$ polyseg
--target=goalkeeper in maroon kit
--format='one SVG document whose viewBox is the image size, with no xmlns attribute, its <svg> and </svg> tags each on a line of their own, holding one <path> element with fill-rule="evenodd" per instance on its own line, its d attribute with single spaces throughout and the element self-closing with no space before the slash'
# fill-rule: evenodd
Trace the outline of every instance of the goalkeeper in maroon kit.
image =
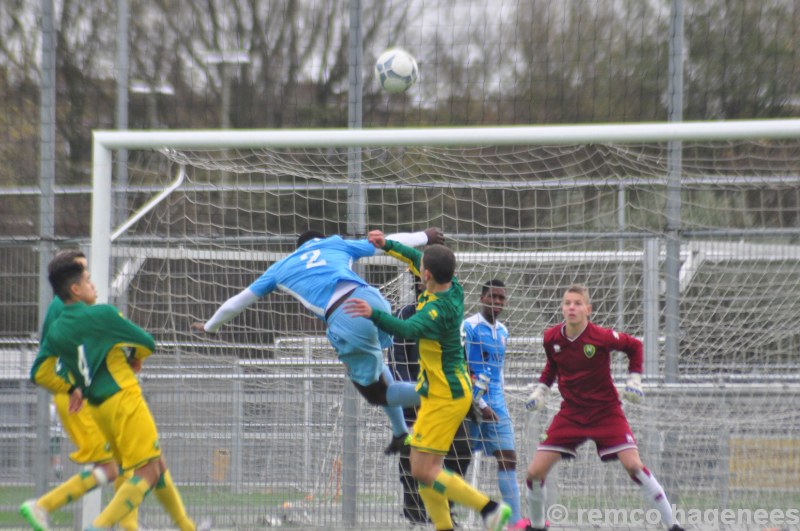
<svg viewBox="0 0 800 531">
<path fill-rule="evenodd" d="M 638 402 L 644 397 L 641 382 L 643 351 L 642 342 L 629 335 L 595 325 L 589 321 L 591 310 L 588 289 L 581 285 L 571 285 L 565 292 L 562 301 L 564 322 L 545 331 L 543 344 L 547 358 L 546 364 L 537 384 L 525 404 L 529 412 L 543 408 L 551 386 L 557 379 L 563 400 L 560 408 L 546 432 L 546 437 L 539 445 L 527 470 L 526 493 L 531 523 L 528 530 L 546 530 L 545 513 L 545 479 L 551 468 L 562 458 L 574 458 L 579 445 L 590 439 L 595 442 L 598 454 L 603 461 L 618 459 L 632 479 L 640 488 L 647 503 L 659 511 L 662 521 L 670 531 L 682 531 L 672 513 L 671 506 L 661 485 L 641 461 L 635 439 L 621 407 L 620 399 L 612 380 L 610 366 L 610 352 L 623 351 L 629 357 L 629 377 L 623 394 L 627 401 Z"/>
</svg>

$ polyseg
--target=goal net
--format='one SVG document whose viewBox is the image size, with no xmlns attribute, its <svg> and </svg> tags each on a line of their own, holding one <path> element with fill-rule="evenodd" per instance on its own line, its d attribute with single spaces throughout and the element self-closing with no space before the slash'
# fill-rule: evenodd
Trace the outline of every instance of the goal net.
<svg viewBox="0 0 800 531">
<path fill-rule="evenodd" d="M 512 141 L 495 130 L 429 132 L 430 142 L 403 131 L 368 132 L 352 141 L 353 132 L 275 132 L 238 138 L 229 132 L 116 134 L 107 132 L 96 144 L 92 269 L 100 291 L 156 337 L 159 347 L 141 376 L 158 424 L 166 457 L 193 516 L 209 516 L 222 527 L 278 525 L 366 528 L 402 526 L 402 499 L 396 459 L 382 455 L 391 433 L 382 411 L 357 398 L 325 337 L 324 325 L 288 295 L 273 292 L 208 338 L 189 333 L 190 323 L 208 319 L 217 307 L 294 248 L 297 235 L 310 228 L 355 239 L 376 227 L 388 234 L 441 226 L 457 256 L 467 315 L 477 312 L 481 284 L 497 277 L 507 285 L 508 304 L 501 318 L 510 331 L 505 373 L 507 400 L 515 425 L 520 486 L 539 437 L 559 406 L 557 395 L 543 412 L 528 415 L 522 406 L 530 384 L 544 367 L 541 332 L 561 319 L 559 303 L 565 286 L 578 282 L 590 287 L 594 322 L 639 336 L 646 344 L 645 402 L 625 407 L 646 465 L 661 479 L 678 510 L 783 510 L 800 505 L 800 414 L 797 410 L 800 338 L 800 134 L 796 122 L 776 122 L 748 136 L 726 124 L 707 124 L 704 135 L 688 134 L 680 146 L 681 170 L 668 167 L 670 140 L 680 140 L 681 129 L 654 126 L 649 137 L 632 128 L 516 128 Z M 641 508 L 639 492 L 618 464 L 601 464 L 589 442 L 574 461 L 558 465 L 549 481 L 551 502 L 563 505 L 577 524 L 580 510 Z M 412 299 L 410 277 L 402 265 L 386 257 L 363 260 L 359 271 L 397 306 Z M 494 458 L 475 459 L 468 479 L 498 497 Z M 126 148 L 126 188 L 112 188 L 102 178 L 120 159 L 116 148 Z M 679 240 L 677 279 L 668 276 L 669 238 Z M 627 362 L 620 353 L 611 366 L 617 382 L 624 382 Z M 111 227 L 108 198 L 130 223 Z M 147 525 L 166 525 L 160 510 L 144 508 Z M 676 352 L 669 352 L 669 319 L 677 319 Z M 678 301 L 679 315 L 670 317 L 663 309 L 670 296 Z M 680 199 L 677 217 L 670 221 L 667 208 Z M 678 377 L 664 376 L 671 355 Z"/>
</svg>

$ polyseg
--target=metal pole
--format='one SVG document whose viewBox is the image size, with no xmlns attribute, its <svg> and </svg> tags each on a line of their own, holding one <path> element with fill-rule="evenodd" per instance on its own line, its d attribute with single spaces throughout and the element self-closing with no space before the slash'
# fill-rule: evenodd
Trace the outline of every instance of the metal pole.
<svg viewBox="0 0 800 531">
<path fill-rule="evenodd" d="M 128 31 L 130 14 L 128 0 L 117 0 L 117 29 L 116 44 L 117 48 L 116 71 L 116 129 L 121 130 L 127 130 L 129 125 L 128 115 L 129 97 L 129 46 Z M 116 200 L 114 204 L 113 224 L 117 226 L 127 219 L 127 203 L 128 171 L 127 172 L 128 152 L 125 148 L 116 153 Z M 123 290 L 113 301 L 123 314 L 127 315 L 127 291 Z M 100 503 L 99 494 L 97 494 L 97 509 L 99 514 Z"/>
<path fill-rule="evenodd" d="M 54 12 L 52 0 L 41 0 L 41 35 L 42 41 L 40 115 L 40 181 L 41 191 L 39 220 L 40 226 L 39 263 L 39 331 L 43 324 L 46 310 L 53 297 L 48 280 L 47 267 L 54 254 L 55 201 L 54 196 L 55 166 L 56 88 L 56 45 L 54 25 Z M 47 491 L 49 470 L 49 432 L 50 416 L 49 411 L 50 395 L 44 388 L 37 388 L 36 429 L 37 438 L 34 465 L 35 487 L 38 495 Z"/>
<path fill-rule="evenodd" d="M 680 300 L 680 257 L 682 141 L 671 140 L 668 144 L 668 168 L 666 214 L 665 257 L 664 271 L 665 281 L 665 368 L 664 381 L 669 384 L 679 382 Z M 670 24 L 668 91 L 670 95 L 669 110 L 669 122 L 682 122 L 683 94 L 683 0 L 672 0 Z M 678 503 L 678 492 L 677 483 L 674 473 L 676 460 L 677 434 L 669 429 L 665 434 L 664 445 L 664 468 L 662 472 L 662 484 L 668 498 L 674 503 Z"/>
<path fill-rule="evenodd" d="M 343 402 L 344 420 L 343 420 L 342 513 L 343 523 L 349 527 L 355 527 L 357 520 L 357 502 L 359 471 L 359 443 L 358 422 L 360 403 L 353 385 L 345 384 Z M 360 0 L 350 0 L 349 73 L 348 128 L 359 130 L 362 126 L 362 37 L 361 15 L 362 11 Z M 348 148 L 348 173 L 352 184 L 348 186 L 348 234 L 355 236 L 364 236 L 366 231 L 366 219 L 365 192 L 361 182 L 361 147 L 356 146 Z"/>
<path fill-rule="evenodd" d="M 231 457 L 230 463 L 232 468 L 231 473 L 232 491 L 238 494 L 242 492 L 244 480 L 243 473 L 244 448 L 242 443 L 244 436 L 243 424 L 244 408 L 244 395 L 245 391 L 243 371 L 241 365 L 237 365 L 235 371 L 235 380 L 233 386 L 234 397 L 233 408 L 233 424 L 232 429 L 233 433 Z"/>
<path fill-rule="evenodd" d="M 617 266 L 617 311 L 616 328 L 621 331 L 624 327 L 625 321 L 624 317 L 625 307 L 624 289 L 625 275 L 625 269 L 624 262 L 620 260 Z M 625 232 L 626 219 L 625 215 L 626 199 L 626 194 L 625 185 L 621 183 L 618 190 L 617 197 L 617 201 L 618 209 L 617 213 L 618 229 L 621 235 Z M 617 245 L 618 252 L 622 257 L 625 250 L 625 242 L 623 237 L 619 237 Z"/>
<path fill-rule="evenodd" d="M 680 292 L 679 279 L 680 265 L 681 190 L 682 142 L 674 140 L 668 143 L 668 171 L 666 217 L 666 253 L 664 269 L 666 291 L 665 296 L 665 383 L 676 383 L 679 379 L 678 370 L 680 330 Z M 670 21 L 669 62 L 669 84 L 668 91 L 670 95 L 669 114 L 669 122 L 681 122 L 683 101 L 683 0 L 673 0 Z"/>
<path fill-rule="evenodd" d="M 221 129 L 230 129 L 230 107 L 231 103 L 230 82 L 230 62 L 223 62 L 221 69 L 222 74 L 221 85 L 221 118 L 220 123 Z M 155 124 L 151 124 L 151 127 L 155 127 Z"/>
<path fill-rule="evenodd" d="M 128 31 L 129 11 L 128 0 L 117 0 L 117 34 L 116 41 L 117 49 L 116 72 L 116 111 L 115 118 L 117 130 L 128 130 L 128 110 L 129 100 L 128 96 L 129 80 L 129 52 Z M 128 156 L 127 149 L 118 150 L 116 165 L 118 190 L 114 220 L 115 225 L 121 223 L 126 219 L 127 205 L 127 194 L 126 189 L 128 185 L 127 160 Z"/>
<path fill-rule="evenodd" d="M 659 354 L 658 349 L 659 299 L 659 283 L 658 272 L 659 266 L 660 244 L 659 239 L 648 239 L 644 242 L 643 267 L 643 317 L 644 377 L 649 380 L 657 377 L 659 372 L 658 361 Z"/>
<path fill-rule="evenodd" d="M 305 439 L 303 447 L 303 485 L 312 485 L 312 445 L 314 445 L 313 429 L 314 395 L 313 397 L 314 385 L 314 376 L 312 371 L 313 355 L 313 347 L 311 338 L 307 338 L 303 340 L 304 360 L 306 362 L 305 373 L 305 379 L 303 383 L 304 401 L 304 429 L 303 431 Z"/>
</svg>

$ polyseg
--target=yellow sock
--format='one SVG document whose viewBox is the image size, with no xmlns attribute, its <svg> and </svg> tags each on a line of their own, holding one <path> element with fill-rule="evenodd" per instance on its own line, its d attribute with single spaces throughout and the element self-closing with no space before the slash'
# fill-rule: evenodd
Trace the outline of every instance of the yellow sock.
<svg viewBox="0 0 800 531">
<path fill-rule="evenodd" d="M 92 471 L 82 471 L 68 479 L 38 499 L 36 504 L 49 513 L 50 513 L 72 501 L 78 499 L 86 493 L 97 486 L 97 481 Z"/>
<path fill-rule="evenodd" d="M 433 488 L 420 484 L 418 488 L 420 497 L 431 520 L 437 530 L 453 529 L 453 522 L 452 522 L 448 500 L 442 493 L 437 491 Z"/>
<path fill-rule="evenodd" d="M 490 500 L 486 495 L 472 487 L 458 475 L 450 471 L 442 470 L 437 476 L 431 488 L 442 494 L 448 499 L 479 512 Z"/>
<path fill-rule="evenodd" d="M 112 499 L 103 511 L 96 518 L 93 523 L 93 527 L 110 528 L 115 524 L 119 522 L 127 515 L 141 504 L 150 487 L 147 482 L 136 475 L 130 479 L 125 481 L 119 488 Z"/>
<path fill-rule="evenodd" d="M 154 488 L 155 496 L 171 517 L 181 531 L 195 531 L 195 523 L 187 516 L 186 511 L 179 492 L 172 480 L 170 472 L 167 469 L 161 477 Z"/>
<path fill-rule="evenodd" d="M 122 518 L 118 523 L 118 527 L 125 531 L 136 531 L 138 528 L 138 507 L 135 508 Z M 114 483 L 115 494 L 126 481 L 133 477 L 132 470 L 118 476 Z"/>
</svg>

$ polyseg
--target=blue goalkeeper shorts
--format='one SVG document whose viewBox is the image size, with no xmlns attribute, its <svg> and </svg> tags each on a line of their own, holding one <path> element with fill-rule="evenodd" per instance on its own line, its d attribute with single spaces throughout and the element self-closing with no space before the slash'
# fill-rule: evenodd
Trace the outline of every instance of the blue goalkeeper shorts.
<svg viewBox="0 0 800 531">
<path fill-rule="evenodd" d="M 345 364 L 350 379 L 357 384 L 364 386 L 377 382 L 384 368 L 383 349 L 388 348 L 392 342 L 391 336 L 381 330 L 369 319 L 361 317 L 352 317 L 345 313 L 344 305 L 340 305 L 330 316 L 327 321 L 327 336 L 330 343 L 336 351 L 339 359 Z M 372 308 L 391 313 L 391 307 L 378 290 L 370 286 L 360 286 L 347 298 L 356 298 L 365 300 Z"/>
<path fill-rule="evenodd" d="M 472 422 L 468 422 L 470 445 L 473 452 L 482 451 L 484 455 L 490 456 L 501 450 L 515 450 L 513 426 L 510 416 L 501 417 L 497 422 L 483 422 L 479 424 Z"/>
</svg>

